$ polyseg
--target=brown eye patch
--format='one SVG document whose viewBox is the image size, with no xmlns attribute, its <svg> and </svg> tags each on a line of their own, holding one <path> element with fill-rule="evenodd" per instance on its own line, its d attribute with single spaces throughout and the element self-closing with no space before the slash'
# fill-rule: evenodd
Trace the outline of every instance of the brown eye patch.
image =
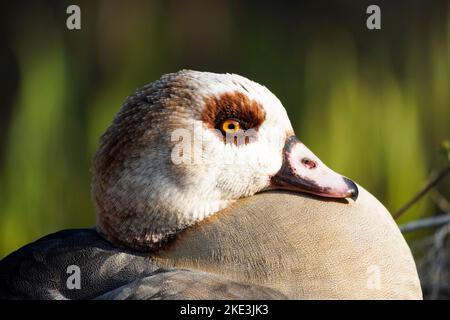
<svg viewBox="0 0 450 320">
<path fill-rule="evenodd" d="M 205 108 L 202 114 L 202 120 L 210 129 L 219 129 L 220 124 L 229 119 L 235 119 L 240 122 L 241 129 L 245 130 L 252 129 L 258 130 L 259 127 L 265 119 L 265 112 L 260 103 L 257 102 L 248 98 L 248 96 L 240 92 L 231 92 L 227 93 L 224 93 L 218 96 L 210 96 L 205 99 Z"/>
</svg>

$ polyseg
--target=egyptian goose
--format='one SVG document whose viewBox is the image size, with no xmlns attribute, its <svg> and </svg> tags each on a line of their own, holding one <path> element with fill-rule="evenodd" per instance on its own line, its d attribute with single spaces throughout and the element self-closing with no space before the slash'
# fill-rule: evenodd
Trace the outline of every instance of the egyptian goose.
<svg viewBox="0 0 450 320">
<path fill-rule="evenodd" d="M 240 76 L 184 70 L 167 75 L 135 92 L 125 103 L 104 135 L 94 160 L 92 192 L 97 214 L 97 229 L 64 230 L 45 237 L 18 250 L 0 262 L 0 298 L 97 299 L 259 299 L 420 299 L 422 295 L 415 265 L 410 251 L 390 214 L 373 196 L 350 180 L 330 170 L 303 144 L 296 138 L 285 110 L 280 102 L 267 88 Z M 80 269 L 81 285 L 76 289 L 67 287 L 67 268 L 74 264 Z"/>
</svg>

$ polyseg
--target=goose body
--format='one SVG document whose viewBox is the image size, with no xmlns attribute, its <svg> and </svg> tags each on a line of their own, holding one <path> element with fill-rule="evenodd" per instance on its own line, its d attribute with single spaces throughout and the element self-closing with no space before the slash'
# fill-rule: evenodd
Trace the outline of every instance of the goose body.
<svg viewBox="0 0 450 320">
<path fill-rule="evenodd" d="M 93 196 L 97 211 L 97 229 L 66 230 L 43 238 L 16 251 L 0 262 L 0 298 L 88 299 L 325 299 L 421 299 L 421 289 L 412 255 L 397 226 L 383 205 L 365 190 L 350 180 L 332 171 L 295 137 L 287 115 L 279 100 L 264 87 L 240 76 L 186 71 L 167 75 L 130 96 L 103 137 L 94 162 Z M 67 287 L 68 265 L 77 265 L 81 272 L 81 288 L 74 290 Z"/>
<path fill-rule="evenodd" d="M 0 263 L 0 299 L 216 299 L 422 299 L 420 284 L 411 252 L 391 216 L 379 202 L 361 187 L 360 196 L 354 205 L 289 193 L 273 192 L 263 193 L 240 201 L 211 219 L 181 233 L 171 246 L 157 254 L 141 253 L 115 246 L 104 239 L 93 229 L 68 230 L 47 236 L 16 251 Z M 81 290 L 69 290 L 65 284 L 68 278 L 67 267 L 72 264 L 79 265 L 81 272 Z"/>
<path fill-rule="evenodd" d="M 335 201 L 325 201 L 316 197 L 302 196 L 275 191 L 256 195 L 245 199 L 194 228 L 182 233 L 172 246 L 154 258 L 161 265 L 179 268 L 198 269 L 241 282 L 262 285 L 272 288 L 291 298 L 300 299 L 418 299 L 422 298 L 419 280 L 414 261 L 409 248 L 391 216 L 381 203 L 365 190 L 359 186 L 360 193 L 357 201 L 351 204 Z"/>
</svg>

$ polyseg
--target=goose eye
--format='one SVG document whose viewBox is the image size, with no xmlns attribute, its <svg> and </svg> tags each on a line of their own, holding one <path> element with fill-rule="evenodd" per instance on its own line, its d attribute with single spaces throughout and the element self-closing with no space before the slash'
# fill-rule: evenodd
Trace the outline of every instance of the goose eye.
<svg viewBox="0 0 450 320">
<path fill-rule="evenodd" d="M 224 121 L 223 121 L 220 127 L 223 133 L 235 133 L 240 130 L 241 126 L 239 122 L 235 120 L 229 119 Z"/>
</svg>

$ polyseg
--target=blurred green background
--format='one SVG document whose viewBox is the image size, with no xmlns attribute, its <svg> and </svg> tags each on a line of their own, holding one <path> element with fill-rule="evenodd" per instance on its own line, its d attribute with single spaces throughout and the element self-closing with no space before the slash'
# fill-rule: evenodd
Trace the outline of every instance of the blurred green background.
<svg viewBox="0 0 450 320">
<path fill-rule="evenodd" d="M 394 213 L 424 185 L 430 172 L 443 166 L 446 160 L 439 152 L 439 144 L 450 137 L 450 9 L 449 1 L 375 1 L 381 8 L 382 30 L 369 31 L 366 27 L 368 1 L 352 1 L 279 3 L 259 1 L 206 1 L 65 1 L 1 4 L 0 44 L 0 258 L 30 241 L 63 228 L 89 227 L 95 224 L 95 215 L 90 196 L 90 163 L 99 139 L 127 96 L 137 88 L 157 79 L 163 74 L 185 68 L 208 71 L 237 73 L 264 84 L 278 96 L 286 108 L 299 138 L 333 169 L 357 181 L 381 200 Z M 75 3 L 81 7 L 82 30 L 72 32 L 66 28 L 66 6 Z M 434 214 L 437 210 L 428 198 L 423 198 L 400 222 Z M 438 185 L 440 193 L 450 198 L 450 178 Z"/>
</svg>

